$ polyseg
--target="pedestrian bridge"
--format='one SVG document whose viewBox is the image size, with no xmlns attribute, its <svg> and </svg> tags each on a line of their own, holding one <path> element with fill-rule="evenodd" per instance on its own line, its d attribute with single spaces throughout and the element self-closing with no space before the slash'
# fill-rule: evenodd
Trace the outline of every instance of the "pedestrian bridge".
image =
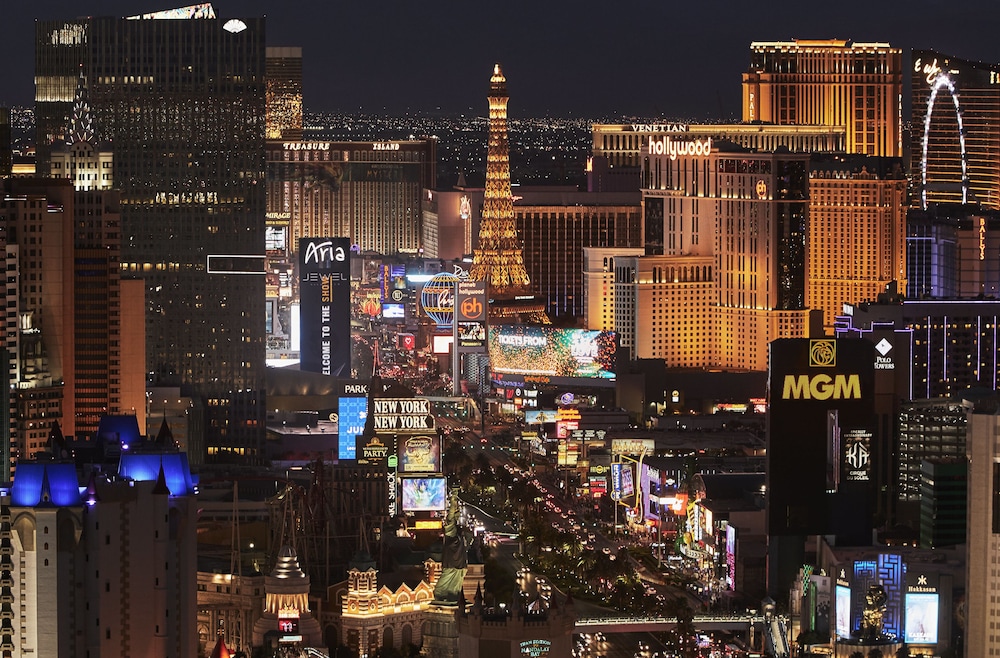
<svg viewBox="0 0 1000 658">
<path fill-rule="evenodd" d="M 671 630 L 677 625 L 677 617 L 596 617 L 577 619 L 574 633 L 612 633 L 651 632 Z M 746 631 L 754 624 L 763 622 L 763 616 L 741 615 L 693 615 L 692 625 L 699 630 Z"/>
</svg>

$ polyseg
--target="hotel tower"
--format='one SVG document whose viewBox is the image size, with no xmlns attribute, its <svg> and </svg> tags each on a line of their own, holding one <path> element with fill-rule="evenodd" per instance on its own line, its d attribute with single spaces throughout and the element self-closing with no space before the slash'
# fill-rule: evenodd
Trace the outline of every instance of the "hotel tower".
<svg viewBox="0 0 1000 658">
<path fill-rule="evenodd" d="M 911 204 L 925 209 L 932 203 L 974 203 L 995 210 L 1000 209 L 1000 65 L 964 60 L 934 51 L 914 50 L 910 78 L 912 99 Z"/>
<path fill-rule="evenodd" d="M 902 94 L 902 51 L 885 43 L 864 43 L 845 40 L 795 40 L 788 42 L 751 42 L 751 65 L 743 75 L 743 121 L 783 125 L 845 126 L 848 152 L 869 155 L 899 157 L 902 151 L 901 112 Z"/>
<path fill-rule="evenodd" d="M 206 455 L 208 461 L 254 463 L 263 462 L 265 337 L 264 237 L 265 221 L 265 35 L 263 18 L 219 20 L 210 3 L 127 18 L 96 17 L 36 22 L 36 139 L 39 164 L 48 162 L 53 143 L 64 141 L 79 78 L 84 76 L 98 140 L 111 145 L 114 152 L 113 179 L 121 194 L 121 277 L 145 282 L 146 384 L 180 387 L 185 395 L 196 396 L 205 409 Z"/>
</svg>

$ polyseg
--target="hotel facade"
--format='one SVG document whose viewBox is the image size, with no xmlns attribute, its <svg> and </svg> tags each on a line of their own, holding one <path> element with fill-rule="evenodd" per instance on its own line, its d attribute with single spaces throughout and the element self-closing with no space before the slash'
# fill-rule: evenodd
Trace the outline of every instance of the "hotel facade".
<svg viewBox="0 0 1000 658">
<path fill-rule="evenodd" d="M 780 125 L 843 126 L 846 131 L 846 150 L 850 153 L 880 156 L 899 157 L 902 153 L 902 50 L 885 43 L 865 43 L 846 40 L 796 40 L 786 42 L 751 42 L 751 66 L 743 75 L 742 119 L 746 122 L 759 122 Z"/>
<path fill-rule="evenodd" d="M 711 138 L 681 141 L 669 135 L 649 142 L 642 172 L 643 240 L 646 256 L 653 260 L 615 258 L 615 327 L 635 358 L 658 358 L 671 366 L 766 371 L 768 342 L 781 337 L 807 337 L 819 331 L 818 316 L 806 307 L 807 273 L 808 155 L 787 153 L 752 153 L 736 148 L 720 150 Z"/>
</svg>

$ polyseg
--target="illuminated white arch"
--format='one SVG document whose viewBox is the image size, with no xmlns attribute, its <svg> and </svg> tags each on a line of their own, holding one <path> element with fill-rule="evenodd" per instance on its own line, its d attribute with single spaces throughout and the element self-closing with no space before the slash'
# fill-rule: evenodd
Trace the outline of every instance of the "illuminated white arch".
<svg viewBox="0 0 1000 658">
<path fill-rule="evenodd" d="M 967 170 L 968 166 L 962 113 L 953 81 L 947 73 L 942 72 L 934 79 L 928 100 L 924 123 L 924 130 L 922 144 L 921 175 L 921 208 L 927 209 L 926 187 L 927 183 L 927 158 L 930 124 L 933 108 L 939 90 L 946 87 L 952 99 L 956 112 L 960 145 L 962 173 L 962 204 L 968 203 L 968 175 Z"/>
</svg>

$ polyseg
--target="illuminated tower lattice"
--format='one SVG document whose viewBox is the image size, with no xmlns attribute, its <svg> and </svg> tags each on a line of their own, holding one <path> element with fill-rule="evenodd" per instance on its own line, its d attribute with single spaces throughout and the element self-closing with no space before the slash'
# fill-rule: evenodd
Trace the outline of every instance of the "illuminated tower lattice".
<svg viewBox="0 0 1000 658">
<path fill-rule="evenodd" d="M 530 282 L 523 263 L 522 246 L 518 240 L 513 210 L 513 201 L 511 191 L 509 161 L 509 142 L 507 124 L 507 104 L 509 99 L 506 88 L 506 80 L 498 63 L 490 80 L 489 109 L 489 131 L 484 204 L 479 236 L 479 248 L 474 253 L 474 260 L 469 277 L 478 281 L 487 281 L 492 292 L 502 293 L 513 288 L 525 288 Z"/>
<path fill-rule="evenodd" d="M 474 252 L 474 260 L 470 272 L 470 280 L 487 281 L 491 297 L 495 300 L 491 304 L 491 315 L 521 316 L 524 320 L 548 323 L 542 302 L 527 303 L 530 281 L 524 266 L 522 246 L 518 238 L 513 209 L 510 178 L 507 109 L 508 97 L 505 78 L 498 63 L 490 79 L 489 108 L 489 128 L 486 179 L 478 248 Z M 496 302 L 504 298 L 512 300 L 516 295 L 518 304 Z"/>
</svg>

